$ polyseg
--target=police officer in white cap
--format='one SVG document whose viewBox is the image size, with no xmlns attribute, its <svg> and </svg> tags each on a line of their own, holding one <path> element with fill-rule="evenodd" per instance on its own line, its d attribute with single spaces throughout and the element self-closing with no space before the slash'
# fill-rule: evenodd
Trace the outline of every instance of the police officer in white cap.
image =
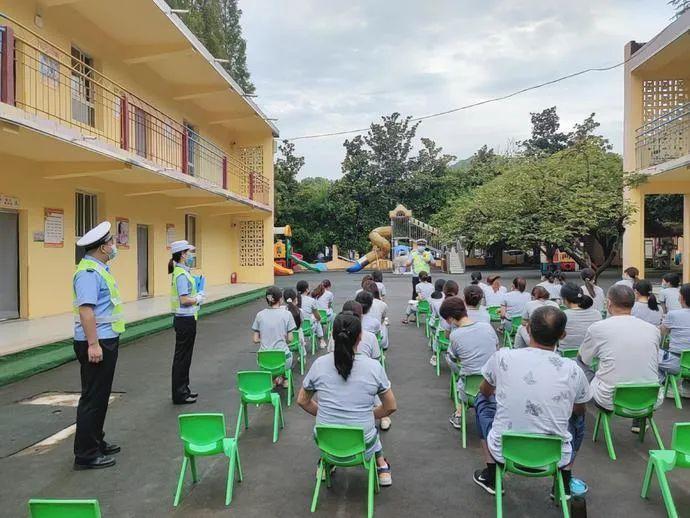
<svg viewBox="0 0 690 518">
<path fill-rule="evenodd" d="M 427 241 L 424 239 L 420 239 L 416 241 L 416 247 L 410 254 L 406 265 L 410 266 L 413 274 L 412 281 L 412 300 L 417 299 L 416 287 L 419 282 L 419 274 L 423 271 L 430 273 L 430 264 L 432 257 L 427 247 Z"/>
<path fill-rule="evenodd" d="M 117 251 L 109 222 L 102 222 L 77 241 L 77 246 L 85 249 L 86 254 L 79 264 L 73 278 L 74 350 L 81 369 L 81 395 L 77 409 L 76 433 L 74 443 L 74 470 L 106 468 L 115 465 L 115 460 L 111 455 L 119 452 L 121 447 L 105 442 L 103 428 L 108 406 L 118 354 L 119 335 L 125 331 L 125 326 L 119 289 L 107 263 L 116 257 Z"/>
<path fill-rule="evenodd" d="M 185 240 L 172 242 L 170 246 L 172 256 L 168 265 L 168 273 L 172 275 L 171 292 L 171 311 L 174 316 L 173 322 L 176 335 L 175 349 L 172 367 L 172 400 L 174 404 L 192 404 L 197 401 L 198 393 L 193 393 L 189 387 L 189 376 L 196 333 L 199 308 L 204 299 L 204 292 L 198 290 L 195 279 L 191 274 L 190 269 L 195 263 L 195 247 Z"/>
</svg>

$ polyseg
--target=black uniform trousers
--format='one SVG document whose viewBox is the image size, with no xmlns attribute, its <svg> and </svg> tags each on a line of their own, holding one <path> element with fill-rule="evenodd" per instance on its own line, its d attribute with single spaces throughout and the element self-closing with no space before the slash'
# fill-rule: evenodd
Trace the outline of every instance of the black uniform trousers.
<svg viewBox="0 0 690 518">
<path fill-rule="evenodd" d="M 119 337 L 99 340 L 103 355 L 103 359 L 98 363 L 90 363 L 88 357 L 88 342 L 74 340 L 74 347 L 75 354 L 80 364 L 81 386 L 81 396 L 78 403 L 77 412 L 76 430 L 74 444 L 74 454 L 77 461 L 86 461 L 94 459 L 102 455 L 101 451 L 104 446 L 104 433 L 103 429 L 109 402 L 118 355 L 119 343 Z"/>
<path fill-rule="evenodd" d="M 175 348 L 172 367 L 172 400 L 177 403 L 182 401 L 189 396 L 191 392 L 189 386 L 189 374 L 196 334 L 197 320 L 192 316 L 175 316 L 173 320 L 176 337 Z"/>
</svg>

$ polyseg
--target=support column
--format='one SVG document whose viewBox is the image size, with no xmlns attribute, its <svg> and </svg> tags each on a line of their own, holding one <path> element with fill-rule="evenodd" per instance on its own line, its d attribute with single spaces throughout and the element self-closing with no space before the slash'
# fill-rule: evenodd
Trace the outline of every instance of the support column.
<svg viewBox="0 0 690 518">
<path fill-rule="evenodd" d="M 690 194 L 683 194 L 683 248 L 681 251 L 683 255 L 683 282 L 690 282 Z"/>
<path fill-rule="evenodd" d="M 15 46 L 14 33 L 12 27 L 4 26 L 0 32 L 0 102 L 15 105 L 15 77 L 14 60 Z"/>
<path fill-rule="evenodd" d="M 636 212 L 633 216 L 633 222 L 628 224 L 623 237 L 622 255 L 623 269 L 632 266 L 637 267 L 640 271 L 640 277 L 644 279 L 644 203 L 645 195 L 638 189 L 628 189 L 625 193 L 625 198 L 635 207 Z"/>
</svg>

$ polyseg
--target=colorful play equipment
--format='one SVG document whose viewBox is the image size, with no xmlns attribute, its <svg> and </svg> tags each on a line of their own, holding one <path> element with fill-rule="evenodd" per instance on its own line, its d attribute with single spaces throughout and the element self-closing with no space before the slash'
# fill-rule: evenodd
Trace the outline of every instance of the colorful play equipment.
<svg viewBox="0 0 690 518">
<path fill-rule="evenodd" d="M 327 269 L 326 265 L 321 263 L 311 264 L 304 261 L 301 254 L 294 252 L 291 241 L 292 233 L 290 225 L 282 227 L 274 227 L 274 238 L 277 238 L 274 244 L 274 274 L 281 276 L 292 275 L 294 272 L 294 265 L 298 265 L 303 268 L 313 271 L 321 272 Z"/>
<path fill-rule="evenodd" d="M 346 270 L 351 273 L 357 272 L 370 265 L 383 269 L 391 269 L 393 265 L 393 260 L 404 251 L 409 254 L 410 250 L 416 246 L 416 241 L 420 239 L 426 239 L 428 248 L 438 256 L 442 248 L 439 230 L 427 224 L 412 217 L 412 211 L 400 204 L 389 212 L 390 225 L 376 228 L 370 232 L 368 238 L 372 245 L 372 250 L 362 257 Z M 391 250 L 395 251 L 391 257 Z"/>
</svg>

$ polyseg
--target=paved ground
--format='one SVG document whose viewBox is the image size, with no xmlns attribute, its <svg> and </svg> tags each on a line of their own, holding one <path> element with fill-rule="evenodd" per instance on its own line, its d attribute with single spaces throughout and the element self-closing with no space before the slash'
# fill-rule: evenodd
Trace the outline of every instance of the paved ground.
<svg viewBox="0 0 690 518">
<path fill-rule="evenodd" d="M 201 321 L 192 371 L 193 388 L 201 393 L 198 405 L 178 408 L 169 403 L 169 369 L 174 335 L 170 330 L 132 344 L 121 351 L 114 389 L 125 393 L 111 407 L 106 425 L 109 439 L 123 446 L 116 468 L 92 472 L 74 472 L 71 468 L 72 437 L 41 454 L 8 455 L 16 450 L 40 440 L 73 422 L 74 408 L 43 407 L 30 411 L 15 402 L 45 391 L 78 391 L 78 364 L 72 363 L 0 389 L 0 422 L 13 421 L 11 439 L 3 433 L 3 452 L 0 456 L 0 516 L 25 516 L 24 505 L 30 497 L 99 498 L 104 517 L 211 516 L 231 515 L 245 517 L 308 516 L 317 456 L 311 434 L 314 419 L 295 406 L 286 411 L 286 426 L 277 445 L 271 443 L 271 416 L 268 409 L 250 409 L 250 429 L 241 436 L 240 447 L 246 482 L 236 485 L 233 504 L 226 510 L 223 499 L 227 465 L 225 459 L 205 459 L 200 462 L 201 481 L 193 490 L 188 482 L 180 509 L 172 510 L 173 491 L 181 460 L 176 415 L 188 411 L 223 411 L 233 431 L 237 409 L 234 372 L 255 366 L 249 326 L 254 315 L 263 305 L 259 302 L 211 316 Z M 393 417 L 393 428 L 383 435 L 384 448 L 393 468 L 394 487 L 384 489 L 375 502 L 379 517 L 418 516 L 459 516 L 494 517 L 493 499 L 472 483 L 471 472 L 482 465 L 478 441 L 471 423 L 466 451 L 459 446 L 458 434 L 449 426 L 448 371 L 437 378 L 428 362 L 429 354 L 420 329 L 399 326 L 397 316 L 402 312 L 410 290 L 410 278 L 385 277 L 391 314 L 391 347 L 388 368 L 400 409 Z M 603 444 L 585 441 L 574 472 L 590 484 L 589 516 L 634 517 L 666 516 L 656 484 L 649 502 L 638 497 L 650 442 L 640 445 L 622 420 L 615 421 L 614 431 L 619 461 L 609 461 Z M 549 482 L 511 477 L 506 483 L 505 516 L 556 517 L 559 513 L 548 499 Z M 361 516 L 365 508 L 365 479 L 362 471 L 338 471 L 333 490 L 322 492 L 318 513 L 322 516 Z M 690 471 L 671 474 L 671 487 L 681 515 L 690 509 Z M 672 422 L 690 420 L 690 400 L 681 412 L 666 403 L 657 416 L 664 441 L 669 441 Z M 334 285 L 337 307 L 353 295 L 361 275 L 328 274 Z M 309 274 L 277 280 L 281 286 L 292 285 L 301 277 L 316 282 L 324 276 Z M 594 415 L 589 408 L 587 428 L 590 436 Z M 463 286 L 468 276 L 456 276 Z"/>
</svg>

